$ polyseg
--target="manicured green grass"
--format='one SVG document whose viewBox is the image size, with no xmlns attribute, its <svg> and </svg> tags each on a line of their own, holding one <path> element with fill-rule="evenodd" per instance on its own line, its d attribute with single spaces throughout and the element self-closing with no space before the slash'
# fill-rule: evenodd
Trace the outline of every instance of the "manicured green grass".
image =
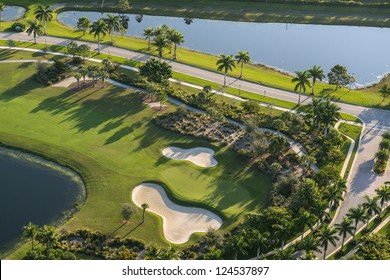
<svg viewBox="0 0 390 280">
<path fill-rule="evenodd" d="M 87 199 L 80 212 L 63 226 L 67 229 L 72 230 L 83 227 L 108 233 L 117 228 L 121 222 L 120 213 L 121 205 L 131 200 L 131 190 L 141 182 L 156 181 L 167 187 L 168 192 L 177 203 L 205 207 L 220 215 L 224 221 L 223 230 L 229 229 L 242 218 L 242 213 L 258 210 L 266 204 L 271 183 L 270 178 L 259 171 L 246 160 L 222 145 L 176 134 L 157 127 L 151 121 L 154 115 L 158 114 L 142 103 L 140 94 L 114 86 L 98 87 L 79 92 L 65 88 L 43 87 L 33 81 L 31 77 L 34 72 L 33 64 L 2 64 L 0 71 L 0 143 L 12 146 L 43 155 L 71 168 L 80 173 L 86 184 L 87 190 Z M 219 163 L 217 167 L 208 169 L 198 167 L 190 163 L 165 159 L 160 151 L 168 145 L 183 147 L 205 146 L 214 149 Z M 151 242 L 166 243 L 162 233 L 161 219 L 147 212 L 145 224 L 135 230 L 130 236 Z M 131 220 L 130 224 L 118 231 L 119 236 L 124 235 L 140 222 L 142 211 L 138 211 L 137 215 Z M 170 111 L 175 108 L 170 104 Z"/>
</svg>

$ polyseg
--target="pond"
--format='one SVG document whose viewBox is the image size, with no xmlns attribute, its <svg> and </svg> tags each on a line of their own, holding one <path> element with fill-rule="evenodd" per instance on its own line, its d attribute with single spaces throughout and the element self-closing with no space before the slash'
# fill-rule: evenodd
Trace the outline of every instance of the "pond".
<svg viewBox="0 0 390 280">
<path fill-rule="evenodd" d="M 25 13 L 25 8 L 18 6 L 6 6 L 6 7 L 2 13 L 1 14 L 1 21 L 11 21 L 16 20 L 23 17 Z"/>
<path fill-rule="evenodd" d="M 1 180 L 0 187 L 0 222 L 1 226 L 0 237 L 0 250 L 3 250 L 14 241 L 18 240 L 22 233 L 22 227 L 30 222 L 41 225 L 55 222 L 64 217 L 64 211 L 72 211 L 74 207 L 74 203 L 82 204 L 85 197 L 85 191 L 84 186 L 79 176 L 70 170 L 58 165 L 35 156 L 4 148 L 0 148 L 0 176 Z"/>
<path fill-rule="evenodd" d="M 185 40 L 184 47 L 212 54 L 236 54 L 238 50 L 249 51 L 253 61 L 290 72 L 307 69 L 315 65 L 321 65 L 327 73 L 334 64 L 340 64 L 346 66 L 351 74 L 357 78 L 357 85 L 366 85 L 379 80 L 385 73 L 389 72 L 390 58 L 388 54 L 388 47 L 390 43 L 390 29 L 382 28 L 343 26 L 309 25 L 301 24 L 263 23 L 234 22 L 198 19 L 194 19 L 193 23 L 187 25 L 182 18 L 158 16 L 144 16 L 140 24 L 135 19 L 135 15 L 129 14 L 130 20 L 127 35 L 142 37 L 143 29 L 149 26 L 155 27 L 165 24 L 183 33 Z M 68 11 L 58 15 L 59 21 L 75 28 L 79 17 L 85 16 L 94 21 L 107 15 L 96 12 L 80 12 Z"/>
</svg>

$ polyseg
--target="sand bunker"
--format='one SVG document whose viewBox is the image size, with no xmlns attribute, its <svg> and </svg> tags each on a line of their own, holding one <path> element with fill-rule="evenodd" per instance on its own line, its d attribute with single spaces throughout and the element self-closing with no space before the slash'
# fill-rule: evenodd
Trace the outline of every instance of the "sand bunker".
<svg viewBox="0 0 390 280">
<path fill-rule="evenodd" d="M 163 155 L 171 159 L 180 160 L 185 160 L 190 161 L 195 164 L 202 167 L 215 167 L 218 163 L 213 156 L 214 152 L 212 149 L 199 147 L 190 149 L 183 149 L 175 147 L 169 147 L 162 150 Z"/>
<path fill-rule="evenodd" d="M 144 183 L 134 188 L 132 195 L 132 199 L 136 205 L 140 207 L 143 203 L 147 203 L 150 207 L 146 210 L 160 215 L 163 219 L 163 230 L 165 238 L 172 243 L 181 244 L 188 241 L 192 233 L 199 232 L 206 232 L 210 228 L 218 229 L 222 225 L 222 221 L 218 216 L 211 212 L 202 208 L 188 207 L 181 206 L 174 203 L 168 198 L 164 189 L 159 185 L 151 183 Z"/>
</svg>

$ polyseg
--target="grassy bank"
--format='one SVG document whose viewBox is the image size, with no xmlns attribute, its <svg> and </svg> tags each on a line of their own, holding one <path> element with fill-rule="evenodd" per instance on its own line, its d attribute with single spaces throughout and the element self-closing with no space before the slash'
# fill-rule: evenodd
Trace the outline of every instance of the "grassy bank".
<svg viewBox="0 0 390 280">
<path fill-rule="evenodd" d="M 243 213 L 257 210 L 265 205 L 270 187 L 270 179 L 253 167 L 245 160 L 221 145 L 175 134 L 153 125 L 150 121 L 156 113 L 143 103 L 139 94 L 113 86 L 91 88 L 86 91 L 76 91 L 66 88 L 43 87 L 33 81 L 31 77 L 35 70 L 31 63 L 22 64 L 2 64 L 0 71 L 0 142 L 41 154 L 61 164 L 69 166 L 80 174 L 85 181 L 87 189 L 87 198 L 83 207 L 63 228 L 71 230 L 83 227 L 108 233 L 119 227 L 121 223 L 120 211 L 122 203 L 130 202 L 131 190 L 141 182 L 150 181 L 157 181 L 166 186 L 177 203 L 205 207 L 220 215 L 224 221 L 223 230 L 230 228 L 241 219 Z M 204 146 L 214 149 L 219 163 L 216 168 L 204 169 L 191 164 L 164 159 L 160 150 L 169 145 L 184 147 Z M 130 236 L 152 242 L 167 244 L 162 233 L 161 218 L 148 213 L 145 224 L 135 230 Z M 127 226 L 122 228 L 117 232 L 118 236 L 123 236 L 133 228 L 141 219 L 142 211 L 139 211 Z"/>
</svg>

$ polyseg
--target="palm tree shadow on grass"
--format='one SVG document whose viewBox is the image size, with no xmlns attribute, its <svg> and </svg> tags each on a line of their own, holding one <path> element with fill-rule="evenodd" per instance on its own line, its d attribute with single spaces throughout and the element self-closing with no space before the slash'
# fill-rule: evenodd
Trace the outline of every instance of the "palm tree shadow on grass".
<svg viewBox="0 0 390 280">
<path fill-rule="evenodd" d="M 121 238 L 124 238 L 126 237 L 133 232 L 145 222 L 140 222 L 138 225 L 133 228 L 127 233 Z"/>
<path fill-rule="evenodd" d="M 17 98 L 22 97 L 29 94 L 34 90 L 43 86 L 34 81 L 32 77 L 30 77 L 20 82 L 15 86 L 6 90 L 0 94 L 0 100 L 7 102 Z"/>
</svg>

